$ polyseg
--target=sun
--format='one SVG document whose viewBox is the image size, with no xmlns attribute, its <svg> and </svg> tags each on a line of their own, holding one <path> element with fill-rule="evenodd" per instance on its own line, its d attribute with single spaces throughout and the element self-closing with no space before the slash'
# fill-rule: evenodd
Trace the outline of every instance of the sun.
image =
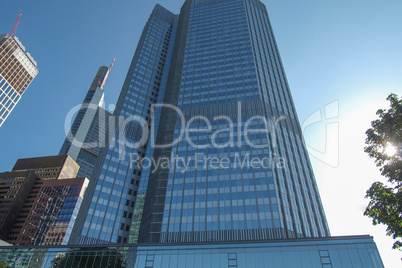
<svg viewBox="0 0 402 268">
<path fill-rule="evenodd" d="M 394 156 L 396 154 L 397 150 L 395 146 L 389 144 L 385 147 L 384 152 L 387 156 Z"/>
</svg>

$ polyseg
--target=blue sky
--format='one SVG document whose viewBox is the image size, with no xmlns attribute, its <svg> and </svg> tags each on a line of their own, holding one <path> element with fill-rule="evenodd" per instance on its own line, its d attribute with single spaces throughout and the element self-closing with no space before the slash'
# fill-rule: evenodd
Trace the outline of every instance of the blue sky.
<svg viewBox="0 0 402 268">
<path fill-rule="evenodd" d="M 402 15 L 402 0 L 336 0 L 264 0 L 268 10 L 301 124 L 315 112 L 336 101 L 339 105 L 339 114 L 329 122 L 338 125 L 338 130 L 328 129 L 325 121 L 306 127 L 304 132 L 308 148 L 325 153 L 327 147 L 335 143 L 338 149 L 333 156 L 339 160 L 334 166 L 320 156 L 311 158 L 331 230 L 333 235 L 370 234 L 374 236 L 386 267 L 399 267 L 401 254 L 390 250 L 393 241 L 385 236 L 384 227 L 371 227 L 371 220 L 361 215 L 367 202 L 364 198 L 365 192 L 374 180 L 378 180 L 380 176 L 372 160 L 363 153 L 364 133 L 375 117 L 375 110 L 386 105 L 385 98 L 392 92 L 402 95 Z M 171 0 L 154 1 L 122 0 L 107 1 L 103 0 L 57 0 L 1 0 L 0 34 L 10 31 L 21 9 L 23 14 L 17 33 L 18 37 L 38 63 L 39 73 L 7 120 L 0 129 L 0 172 L 11 170 L 16 159 L 57 154 L 64 139 L 64 119 L 69 110 L 74 106 L 81 103 L 99 66 L 109 64 L 116 55 L 116 62 L 105 87 L 105 100 L 107 105 L 116 102 L 143 27 L 154 6 L 157 2 L 178 14 L 183 1 Z"/>
</svg>

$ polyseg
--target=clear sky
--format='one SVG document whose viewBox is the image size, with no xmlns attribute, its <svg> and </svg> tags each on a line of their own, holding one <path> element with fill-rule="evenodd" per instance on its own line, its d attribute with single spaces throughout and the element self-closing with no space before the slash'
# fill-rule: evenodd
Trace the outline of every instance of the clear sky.
<svg viewBox="0 0 402 268">
<path fill-rule="evenodd" d="M 392 239 L 385 237 L 385 227 L 371 225 L 371 220 L 362 215 L 368 200 L 364 199 L 365 192 L 374 180 L 380 179 L 380 175 L 372 160 L 367 157 L 363 151 L 366 130 L 375 116 L 376 109 L 387 106 L 385 98 L 392 92 L 402 95 L 402 1 L 398 0 L 264 0 L 268 10 L 301 124 L 317 111 L 321 109 L 324 121 L 313 124 L 305 124 L 304 132 L 307 146 L 312 150 L 311 158 L 332 235 L 345 235 L 368 234 L 373 235 L 386 267 L 400 267 L 402 254 L 391 249 Z M 117 59 L 105 87 L 105 97 L 106 105 L 116 102 L 142 30 L 154 6 L 157 2 L 177 14 L 184 0 L 141 1 L 137 0 L 36 0 L 1 0 L 0 34 L 10 32 L 21 8 L 24 12 L 16 34 L 38 63 L 39 73 L 14 110 L 0 129 L 0 172 L 11 170 L 16 159 L 57 154 L 65 137 L 64 120 L 69 110 L 74 106 L 81 103 L 99 66 L 109 65 L 115 55 Z M 327 105 L 336 101 L 340 109 L 328 108 L 336 116 L 325 121 L 324 109 Z"/>
</svg>

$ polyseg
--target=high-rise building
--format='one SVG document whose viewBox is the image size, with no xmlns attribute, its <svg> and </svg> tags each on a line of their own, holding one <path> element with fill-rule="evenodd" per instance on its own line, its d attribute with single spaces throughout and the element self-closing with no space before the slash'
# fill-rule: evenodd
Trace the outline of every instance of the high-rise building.
<svg viewBox="0 0 402 268">
<path fill-rule="evenodd" d="M 113 115 L 116 127 L 109 124 L 109 128 L 116 129 L 109 145 L 109 149 L 103 151 L 104 155 L 99 156 L 105 161 L 98 161 L 91 179 L 80 211 L 71 238 L 72 243 L 99 244 L 112 242 L 127 243 L 133 218 L 139 220 L 141 208 L 136 208 L 138 218 L 134 218 L 135 205 L 144 202 L 146 187 L 146 180 L 140 185 L 142 170 L 135 168 L 131 160 L 137 156 L 143 157 L 152 150 L 151 146 L 145 145 L 138 147 L 127 143 L 133 143 L 141 137 L 141 125 L 134 123 L 133 118 L 143 118 L 140 124 L 144 125 L 151 120 L 151 104 L 162 103 L 172 56 L 177 25 L 178 17 L 162 7 L 157 5 L 145 27 L 127 75 Z M 159 117 L 155 115 L 156 126 Z"/>
<path fill-rule="evenodd" d="M 23 159 L 19 159 L 11 172 L 0 173 L 0 238 L 15 245 L 54 245 L 67 244 L 68 240 L 84 195 L 88 182 L 87 178 L 76 178 L 79 167 L 69 156 L 65 155 L 56 156 L 42 157 Z"/>
<path fill-rule="evenodd" d="M 37 64 L 28 52 L 25 52 L 25 48 L 17 37 L 4 34 L 0 36 L 0 128 L 4 122 L 16 105 L 27 88 L 38 73 Z"/>
<path fill-rule="evenodd" d="M 52 180 L 44 181 L 35 198 L 30 209 L 16 240 L 15 244 L 20 245 L 66 245 L 69 239 L 70 234 L 88 183 L 88 178 L 72 178 L 70 179 Z"/>
<path fill-rule="evenodd" d="M 77 162 L 80 167 L 77 176 L 90 178 L 100 152 L 101 148 L 105 147 L 106 140 L 108 130 L 108 118 L 111 114 L 102 108 L 104 101 L 104 86 L 113 64 L 110 67 L 102 66 L 99 69 L 73 122 L 60 151 L 59 155 L 68 155 Z"/>
<path fill-rule="evenodd" d="M 77 267 L 86 266 L 143 267 L 290 267 L 384 267 L 372 236 L 330 237 L 329 231 L 297 117 L 265 6 L 259 0 L 186 0 L 178 16 L 157 4 L 143 31 L 120 95 L 110 125 L 114 132 L 106 149 L 101 150 L 67 247 L 6 247 L 0 248 L 0 258 L 12 267 Z"/>
<path fill-rule="evenodd" d="M 315 237 L 326 237 L 330 235 L 298 120 L 265 6 L 259 0 L 187 0 L 178 16 L 157 5 L 144 29 L 116 107 L 115 116 L 121 118 L 103 163 L 99 164 L 88 189 L 89 196 L 84 200 L 80 223 L 79 238 L 76 243 L 127 243 L 129 238 L 143 242 L 186 242 L 229 241 Z M 141 136 L 149 130 L 152 120 L 156 144 L 172 144 L 172 146 L 154 146 L 150 143 L 140 143 Z M 157 163 L 168 158 L 171 164 L 168 169 L 155 165 L 145 169 L 143 165 L 150 157 Z M 175 106 L 181 111 L 166 107 L 152 111 L 152 104 L 162 104 Z M 215 163 L 225 160 L 224 166 Z M 212 166 L 209 159 L 216 161 Z"/>
<path fill-rule="evenodd" d="M 158 144 L 174 144 L 156 150 L 153 156 L 155 160 L 177 157 L 175 168 L 157 168 L 149 178 L 139 240 L 143 242 L 208 242 L 303 238 L 308 237 L 326 237 L 330 235 L 317 187 L 290 92 L 265 6 L 259 0 L 235 0 L 231 1 L 193 0 L 185 3 L 181 10 L 171 66 L 166 88 L 164 103 L 172 105 L 179 109 L 186 123 L 185 135 L 180 139 L 184 127 L 175 110 L 167 109 L 161 115 L 161 122 L 156 140 Z"/>
</svg>

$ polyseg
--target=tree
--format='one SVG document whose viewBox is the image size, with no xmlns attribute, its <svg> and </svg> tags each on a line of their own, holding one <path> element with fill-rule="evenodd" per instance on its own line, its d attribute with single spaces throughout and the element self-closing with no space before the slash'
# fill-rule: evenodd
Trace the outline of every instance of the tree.
<svg viewBox="0 0 402 268">
<path fill-rule="evenodd" d="M 367 193 L 366 197 L 371 199 L 364 213 L 363 214 L 373 219 L 373 225 L 383 224 L 387 226 L 387 235 L 392 237 L 396 240 L 392 248 L 401 250 L 402 246 L 402 97 L 400 98 L 395 94 L 390 94 L 387 99 L 390 103 L 390 108 L 387 110 L 381 109 L 377 111 L 378 119 L 371 122 L 371 128 L 366 131 L 366 146 L 364 150 L 370 157 L 375 159 L 375 163 L 380 169 L 382 175 L 388 179 L 388 183 L 377 182 L 373 183 Z"/>
<path fill-rule="evenodd" d="M 52 262 L 52 268 L 67 267 L 86 267 L 117 268 L 122 268 L 126 267 L 125 260 L 124 256 L 120 252 L 117 248 L 87 248 L 72 248 L 67 251 L 56 256 Z"/>
</svg>

